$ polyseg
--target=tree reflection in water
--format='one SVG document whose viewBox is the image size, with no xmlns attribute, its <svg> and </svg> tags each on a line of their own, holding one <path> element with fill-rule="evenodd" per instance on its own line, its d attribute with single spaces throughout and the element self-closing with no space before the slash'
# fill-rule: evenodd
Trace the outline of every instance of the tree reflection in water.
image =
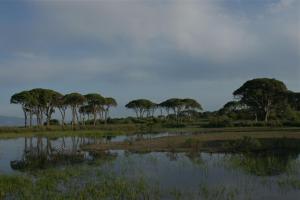
<svg viewBox="0 0 300 200">
<path fill-rule="evenodd" d="M 251 153 L 233 154 L 226 156 L 225 160 L 227 160 L 230 167 L 234 168 L 234 169 L 238 168 L 252 175 L 261 176 L 275 176 L 280 175 L 286 173 L 292 173 L 296 167 L 298 155 L 300 153 L 296 152 L 282 149 L 283 150 L 277 150 L 261 152 Z"/>
<path fill-rule="evenodd" d="M 63 137 L 57 140 L 52 140 L 48 138 L 37 137 L 35 138 L 24 138 L 24 149 L 22 157 L 20 160 L 11 161 L 11 165 L 12 169 L 24 171 L 27 170 L 44 169 L 50 167 L 61 165 L 61 166 L 66 165 L 80 163 L 87 161 L 92 161 L 103 158 L 107 159 L 108 157 L 113 156 L 108 152 L 90 152 L 82 151 L 80 147 L 87 144 L 98 144 L 107 139 L 95 138 L 75 137 L 67 138 L 67 142 L 65 137 Z"/>
</svg>

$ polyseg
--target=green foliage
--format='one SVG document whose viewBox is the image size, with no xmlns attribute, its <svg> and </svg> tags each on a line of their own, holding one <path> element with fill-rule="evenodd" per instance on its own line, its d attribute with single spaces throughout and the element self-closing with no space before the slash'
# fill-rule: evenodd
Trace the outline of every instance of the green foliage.
<svg viewBox="0 0 300 200">
<path fill-rule="evenodd" d="M 295 110 L 300 111 L 300 92 L 296 92 L 288 91 L 287 94 L 288 98 L 288 102 L 291 107 Z"/>
<path fill-rule="evenodd" d="M 106 97 L 105 100 L 104 104 L 107 106 L 112 107 L 110 106 L 115 107 L 118 105 L 116 100 L 114 98 L 110 97 Z"/>
<path fill-rule="evenodd" d="M 259 122 L 252 121 L 246 120 L 242 120 L 244 121 L 240 121 L 234 122 L 233 126 L 234 125 L 236 127 L 281 127 L 283 126 L 283 122 L 279 120 L 273 120 L 266 122 L 259 121 Z"/>
<path fill-rule="evenodd" d="M 152 102 L 152 101 L 145 99 L 139 99 L 131 101 L 129 103 L 124 106 L 129 109 L 133 109 L 135 111 L 137 119 L 138 118 L 143 118 L 146 113 L 148 117 L 151 115 L 153 116 L 154 112 L 157 107 L 157 104 Z"/>
<path fill-rule="evenodd" d="M 85 99 L 86 99 L 87 103 L 93 107 L 95 107 L 99 105 L 103 105 L 105 102 L 105 98 L 100 95 L 101 94 L 93 93 L 89 93 L 91 94 L 84 95 Z"/>
<path fill-rule="evenodd" d="M 20 199 L 24 200 L 35 199 L 108 199 L 126 199 L 130 200 L 149 199 L 160 199 L 159 189 L 150 186 L 143 178 L 138 178 L 133 181 L 122 176 L 118 176 L 112 173 L 104 174 L 98 170 L 93 179 L 86 179 L 83 183 L 81 180 L 83 176 L 90 176 L 89 170 L 80 168 L 68 167 L 62 170 L 52 169 L 42 171 L 38 171 L 31 176 L 27 175 L 21 176 L 16 176 L 0 175 L 0 199 Z"/>
<path fill-rule="evenodd" d="M 55 126 L 56 126 L 60 125 L 60 121 L 57 119 L 52 119 L 49 121 L 50 125 Z M 47 125 L 46 121 L 44 124 L 45 125 Z"/>
<path fill-rule="evenodd" d="M 217 186 L 210 188 L 206 185 L 202 184 L 200 186 L 199 193 L 202 198 L 206 200 L 232 200 L 237 199 L 237 197 L 239 194 L 238 190 L 234 188 L 228 187 L 228 188 L 222 185 L 221 186 Z"/>
<path fill-rule="evenodd" d="M 175 98 L 171 98 L 159 104 L 159 106 L 166 109 L 167 110 L 171 109 L 173 110 L 175 115 L 179 115 L 183 110 L 201 110 L 203 109 L 200 103 L 199 104 L 196 100 L 188 98 L 183 99 Z"/>
<path fill-rule="evenodd" d="M 256 139 L 254 139 L 250 137 L 244 136 L 242 139 L 231 141 L 224 143 L 224 148 L 230 151 L 237 152 L 248 152 L 257 150 L 261 148 L 261 143 Z"/>
<path fill-rule="evenodd" d="M 71 106 L 77 106 L 81 105 L 85 102 L 86 98 L 82 95 L 78 93 L 69 93 L 71 94 L 66 94 L 64 98 L 65 99 L 65 103 Z"/>
<path fill-rule="evenodd" d="M 207 127 L 213 127 L 217 128 L 226 127 L 232 127 L 233 125 L 232 121 L 226 116 L 220 116 L 216 117 L 213 117 L 209 119 L 209 123 L 206 125 L 204 126 Z"/>
<path fill-rule="evenodd" d="M 238 154 L 232 155 L 229 159 L 230 165 L 236 168 L 239 168 L 250 174 L 258 176 L 277 176 L 284 173 L 288 173 L 293 170 L 292 163 L 292 161 L 296 159 L 297 156 L 284 152 L 265 152 L 253 153 L 249 152 L 251 153 Z"/>
<path fill-rule="evenodd" d="M 284 83 L 275 79 L 261 78 L 249 80 L 233 93 L 236 98 L 240 99 L 241 103 L 246 105 L 255 112 L 257 117 L 266 121 L 268 121 L 269 116 L 272 111 L 275 112 L 283 104 L 285 104 L 286 99 L 284 98 L 287 91 L 287 88 Z"/>
</svg>

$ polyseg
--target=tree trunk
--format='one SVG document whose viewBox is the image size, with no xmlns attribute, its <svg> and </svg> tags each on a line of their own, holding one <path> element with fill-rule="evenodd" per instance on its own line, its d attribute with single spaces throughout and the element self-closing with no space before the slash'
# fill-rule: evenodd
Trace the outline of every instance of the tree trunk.
<svg viewBox="0 0 300 200">
<path fill-rule="evenodd" d="M 61 122 L 62 128 L 64 128 L 65 120 L 65 114 L 66 110 L 63 108 L 59 108 L 59 110 L 61 114 Z"/>
<path fill-rule="evenodd" d="M 50 116 L 47 116 L 47 127 L 49 127 L 50 126 L 50 122 L 51 118 Z"/>
<path fill-rule="evenodd" d="M 94 110 L 93 115 L 94 119 L 93 117 L 93 122 L 94 128 L 96 126 L 97 114 L 96 110 L 95 112 Z"/>
<path fill-rule="evenodd" d="M 62 121 L 61 124 L 62 122 L 62 127 L 66 126 L 65 125 L 65 111 L 63 111 L 64 113 L 62 115 Z"/>
<path fill-rule="evenodd" d="M 26 108 L 23 108 L 24 116 L 24 127 L 27 128 L 27 113 L 25 109 Z"/>
<path fill-rule="evenodd" d="M 105 124 L 107 124 L 107 122 L 109 115 L 109 108 L 108 106 L 105 110 L 105 114 L 104 112 L 105 116 Z"/>
<path fill-rule="evenodd" d="M 265 113 L 265 122 L 268 122 L 269 112 L 268 108 L 267 111 Z"/>
<path fill-rule="evenodd" d="M 75 111 L 75 107 L 72 107 L 72 128 L 74 131 L 75 127 L 75 122 L 76 124 L 75 119 L 76 121 L 75 116 L 76 118 L 75 114 L 76 116 Z"/>
<path fill-rule="evenodd" d="M 30 120 L 29 118 L 30 122 L 28 123 L 30 123 L 29 126 L 31 129 L 32 125 L 32 114 L 33 116 L 31 109 L 29 115 Z"/>
<path fill-rule="evenodd" d="M 143 111 L 144 110 L 140 109 L 140 118 L 143 118 Z"/>
<path fill-rule="evenodd" d="M 75 107 L 75 116 L 76 118 L 75 119 L 77 125 L 80 121 L 79 120 L 77 109 Z M 79 125 L 80 125 L 80 124 L 79 123 Z"/>
<path fill-rule="evenodd" d="M 265 109 L 265 122 L 268 122 L 268 120 L 270 112 L 271 106 L 272 104 L 270 100 L 268 100 L 267 105 L 266 104 L 264 111 Z"/>
<path fill-rule="evenodd" d="M 85 128 L 85 113 L 83 113 L 82 122 L 82 123 Z"/>
<path fill-rule="evenodd" d="M 42 110 L 41 109 L 40 116 L 40 125 L 43 126 L 43 124 L 44 118 L 42 117 L 44 117 L 43 114 Z"/>
</svg>

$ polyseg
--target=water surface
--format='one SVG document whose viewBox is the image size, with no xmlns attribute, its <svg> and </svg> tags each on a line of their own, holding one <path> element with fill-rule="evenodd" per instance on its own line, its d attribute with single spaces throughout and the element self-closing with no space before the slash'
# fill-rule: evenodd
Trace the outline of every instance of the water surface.
<svg viewBox="0 0 300 200">
<path fill-rule="evenodd" d="M 214 194 L 224 193 L 225 196 L 234 199 L 300 199 L 300 172 L 299 163 L 300 159 L 298 153 L 280 150 L 260 153 L 236 154 L 226 154 L 222 153 L 214 154 L 197 152 L 177 153 L 168 153 L 154 152 L 143 154 L 136 154 L 123 151 L 110 151 L 103 154 L 96 155 L 92 152 L 86 152 L 81 150 L 81 146 L 87 144 L 99 144 L 103 143 L 137 139 L 167 136 L 173 136 L 166 133 L 157 135 L 133 136 L 130 137 L 126 136 L 95 138 L 75 137 L 65 137 L 53 139 L 43 138 L 23 138 L 0 140 L 0 174 L 12 174 L 29 173 L 24 167 L 40 167 L 44 169 L 51 165 L 51 167 L 62 167 L 69 164 L 84 165 L 103 158 L 104 162 L 98 165 L 92 165 L 108 172 L 113 172 L 120 175 L 124 175 L 130 179 L 142 177 L 150 183 L 159 187 L 163 190 L 174 191 L 180 190 L 186 197 L 200 193 L 208 194 L 204 197 L 213 199 Z M 42 157 L 44 159 L 43 163 L 36 162 Z M 106 161 L 108 154 L 111 158 Z"/>
</svg>

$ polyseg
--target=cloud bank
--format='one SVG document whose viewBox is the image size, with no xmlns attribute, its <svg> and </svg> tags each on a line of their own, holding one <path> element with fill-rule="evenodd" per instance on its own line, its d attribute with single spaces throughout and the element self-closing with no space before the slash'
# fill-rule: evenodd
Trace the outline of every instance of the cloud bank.
<svg viewBox="0 0 300 200">
<path fill-rule="evenodd" d="M 159 100 L 172 96 L 188 96 L 196 98 L 208 109 L 216 109 L 231 97 L 231 92 L 247 79 L 257 77 L 272 77 L 284 80 L 293 90 L 300 90 L 299 80 L 300 72 L 300 2 L 293 0 L 242 1 L 238 0 L 227 1 L 209 0 L 168 0 L 164 1 L 132 0 L 70 1 L 26 1 L 10 3 L 1 3 L 0 13 L 0 70 L 0 88 L 11 93 L 27 87 L 52 87 L 63 92 L 76 89 L 85 92 L 96 89 L 117 97 L 123 103 L 132 97 L 144 96 Z M 4 108 L 10 93 L 0 103 L 0 107 Z M 3 110 L 8 114 L 14 109 Z M 218 99 L 212 100 L 207 97 Z"/>
</svg>

